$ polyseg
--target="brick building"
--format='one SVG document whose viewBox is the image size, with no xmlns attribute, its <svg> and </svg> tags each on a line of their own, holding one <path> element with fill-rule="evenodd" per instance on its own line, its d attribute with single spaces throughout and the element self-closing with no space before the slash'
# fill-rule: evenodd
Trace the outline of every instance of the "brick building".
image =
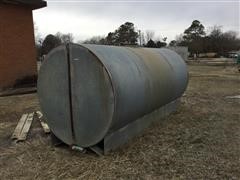
<svg viewBox="0 0 240 180">
<path fill-rule="evenodd" d="M 46 2 L 41 0 L 0 0 L 0 89 L 2 89 L 16 86 L 22 83 L 30 83 L 36 80 L 37 69 L 36 56 L 36 51 L 34 37 L 34 30 L 33 23 L 32 10 L 41 8 L 46 6 Z"/>
</svg>

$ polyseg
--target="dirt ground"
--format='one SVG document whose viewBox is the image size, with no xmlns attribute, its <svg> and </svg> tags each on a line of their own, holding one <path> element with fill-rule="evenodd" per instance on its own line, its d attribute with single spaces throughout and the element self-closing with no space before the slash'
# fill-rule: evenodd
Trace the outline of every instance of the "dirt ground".
<svg viewBox="0 0 240 180">
<path fill-rule="evenodd" d="M 229 99 L 225 96 L 240 95 L 240 76 L 235 67 L 209 66 L 193 66 L 189 66 L 190 78 L 188 87 L 186 92 L 182 99 L 181 105 L 175 113 L 153 125 L 144 131 L 143 134 L 135 138 L 128 143 L 117 150 L 105 156 L 100 157 L 91 152 L 84 154 L 71 150 L 67 147 L 55 147 L 51 146 L 50 136 L 44 134 L 38 122 L 34 122 L 29 135 L 27 141 L 18 144 L 14 143 L 10 140 L 11 135 L 19 119 L 23 113 L 39 110 L 38 100 L 36 94 L 5 97 L 0 98 L 0 179 L 114 179 L 118 178 L 123 179 L 240 179 L 240 99 Z"/>
</svg>

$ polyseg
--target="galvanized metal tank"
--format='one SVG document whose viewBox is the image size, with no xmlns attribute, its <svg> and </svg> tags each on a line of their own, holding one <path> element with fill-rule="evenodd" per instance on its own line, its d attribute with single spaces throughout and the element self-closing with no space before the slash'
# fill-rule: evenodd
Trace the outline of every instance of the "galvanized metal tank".
<svg viewBox="0 0 240 180">
<path fill-rule="evenodd" d="M 188 75 L 185 63 L 179 55 L 168 49 L 124 47 L 96 45 L 84 45 L 70 44 L 66 46 L 60 46 L 49 53 L 40 70 L 38 81 L 38 92 L 40 105 L 52 132 L 55 136 L 65 143 L 71 145 L 76 145 L 82 147 L 91 147 L 100 144 L 101 148 L 108 146 L 108 150 L 128 140 L 136 132 L 140 132 L 143 128 L 149 124 L 147 119 L 139 121 L 136 120 L 160 108 L 164 107 L 179 98 L 183 93 L 187 86 L 188 80 Z M 116 136 L 107 142 L 103 141 L 109 136 L 113 137 L 114 132 Z M 118 143 L 113 141 L 120 141 Z"/>
</svg>

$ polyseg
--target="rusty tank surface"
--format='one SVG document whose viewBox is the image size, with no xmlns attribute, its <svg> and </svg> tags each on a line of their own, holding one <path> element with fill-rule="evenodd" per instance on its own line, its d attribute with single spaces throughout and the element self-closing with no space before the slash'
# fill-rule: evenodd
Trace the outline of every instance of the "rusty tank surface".
<svg viewBox="0 0 240 180">
<path fill-rule="evenodd" d="M 59 139 L 68 145 L 96 149 L 105 153 L 117 147 L 126 142 L 132 137 L 139 133 L 153 121 L 160 118 L 152 118 L 148 115 L 158 111 L 159 116 L 164 116 L 170 113 L 176 109 L 179 99 L 186 89 L 188 81 L 188 74 L 186 64 L 178 54 L 171 50 L 163 48 L 147 48 L 93 45 L 88 45 L 68 44 L 56 48 L 49 53 L 40 70 L 38 80 L 38 93 L 41 109 L 53 134 Z"/>
</svg>

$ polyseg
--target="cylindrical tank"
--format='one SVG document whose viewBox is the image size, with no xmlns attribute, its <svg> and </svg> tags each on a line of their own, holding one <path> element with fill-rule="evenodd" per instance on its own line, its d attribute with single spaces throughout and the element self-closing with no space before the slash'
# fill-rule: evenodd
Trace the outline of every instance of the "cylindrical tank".
<svg viewBox="0 0 240 180">
<path fill-rule="evenodd" d="M 95 45 L 84 45 L 70 44 L 66 46 L 60 46 L 49 53 L 40 70 L 38 82 L 38 92 L 40 105 L 52 132 L 62 141 L 70 145 L 74 144 L 83 147 L 88 147 L 96 144 L 102 140 L 107 134 L 115 131 L 123 127 L 139 118 L 180 97 L 186 88 L 188 80 L 188 75 L 185 63 L 180 56 L 173 51 L 163 48 L 149 48 L 127 47 Z"/>
</svg>

